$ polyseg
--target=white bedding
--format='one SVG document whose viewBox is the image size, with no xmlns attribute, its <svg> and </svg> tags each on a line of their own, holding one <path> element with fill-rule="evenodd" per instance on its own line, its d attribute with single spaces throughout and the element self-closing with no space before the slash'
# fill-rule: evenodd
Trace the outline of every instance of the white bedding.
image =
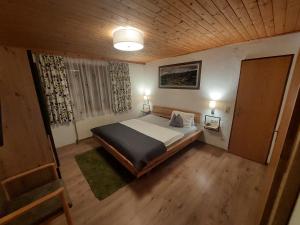
<svg viewBox="0 0 300 225">
<path fill-rule="evenodd" d="M 163 127 L 144 121 L 137 119 L 130 119 L 132 120 L 128 120 L 121 122 L 124 125 L 133 129 L 150 137 L 157 140 L 163 142 L 166 147 L 170 145 L 180 139 L 184 137 L 184 134 L 167 128 Z"/>
</svg>

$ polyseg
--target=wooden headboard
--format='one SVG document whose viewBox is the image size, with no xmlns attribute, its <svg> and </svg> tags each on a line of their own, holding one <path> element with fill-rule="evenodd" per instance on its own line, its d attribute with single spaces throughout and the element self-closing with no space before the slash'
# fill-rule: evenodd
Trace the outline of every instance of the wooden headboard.
<svg viewBox="0 0 300 225">
<path fill-rule="evenodd" d="M 201 113 L 182 109 L 168 107 L 158 106 L 154 105 L 152 111 L 152 113 L 158 116 L 170 119 L 172 112 L 173 111 L 175 110 L 184 112 L 191 113 L 195 114 L 195 123 L 200 123 L 201 117 Z"/>
</svg>

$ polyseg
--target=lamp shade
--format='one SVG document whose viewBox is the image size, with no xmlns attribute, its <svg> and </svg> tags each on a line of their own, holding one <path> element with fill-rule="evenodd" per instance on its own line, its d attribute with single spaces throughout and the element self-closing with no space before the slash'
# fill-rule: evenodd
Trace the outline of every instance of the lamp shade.
<svg viewBox="0 0 300 225">
<path fill-rule="evenodd" d="M 143 33 L 140 31 L 134 28 L 126 27 L 120 27 L 113 32 L 113 40 L 114 48 L 124 51 L 135 51 L 143 49 L 144 45 L 143 37 Z"/>
<path fill-rule="evenodd" d="M 209 101 L 209 108 L 214 109 L 216 106 L 216 101 Z"/>
</svg>

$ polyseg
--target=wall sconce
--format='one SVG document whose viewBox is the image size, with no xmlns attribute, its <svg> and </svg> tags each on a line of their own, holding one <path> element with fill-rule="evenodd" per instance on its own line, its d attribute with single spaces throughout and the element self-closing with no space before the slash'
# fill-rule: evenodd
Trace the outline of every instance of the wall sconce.
<svg viewBox="0 0 300 225">
<path fill-rule="evenodd" d="M 209 107 L 211 110 L 211 114 L 213 115 L 215 111 L 216 105 L 216 101 L 209 101 Z"/>
</svg>

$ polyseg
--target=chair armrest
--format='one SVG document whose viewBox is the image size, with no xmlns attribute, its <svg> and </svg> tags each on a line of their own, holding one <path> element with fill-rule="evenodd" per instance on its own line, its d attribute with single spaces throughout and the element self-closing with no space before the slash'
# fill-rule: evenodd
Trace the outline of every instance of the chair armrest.
<svg viewBox="0 0 300 225">
<path fill-rule="evenodd" d="M 1 180 L 1 185 L 3 189 L 7 200 L 10 200 L 10 196 L 6 187 L 6 183 L 7 184 L 17 179 L 31 174 L 40 170 L 47 169 L 45 168 L 52 167 L 52 172 L 56 179 L 58 179 L 58 175 L 56 170 L 56 166 L 55 163 L 49 163 L 27 171 L 21 173 L 8 178 L 2 181 Z"/>
<path fill-rule="evenodd" d="M 2 225 L 6 224 L 12 220 L 25 213 L 35 207 L 55 197 L 60 195 L 64 195 L 64 187 L 61 187 L 56 190 L 38 199 L 23 207 L 1 218 L 0 219 L 0 225 Z"/>
</svg>

